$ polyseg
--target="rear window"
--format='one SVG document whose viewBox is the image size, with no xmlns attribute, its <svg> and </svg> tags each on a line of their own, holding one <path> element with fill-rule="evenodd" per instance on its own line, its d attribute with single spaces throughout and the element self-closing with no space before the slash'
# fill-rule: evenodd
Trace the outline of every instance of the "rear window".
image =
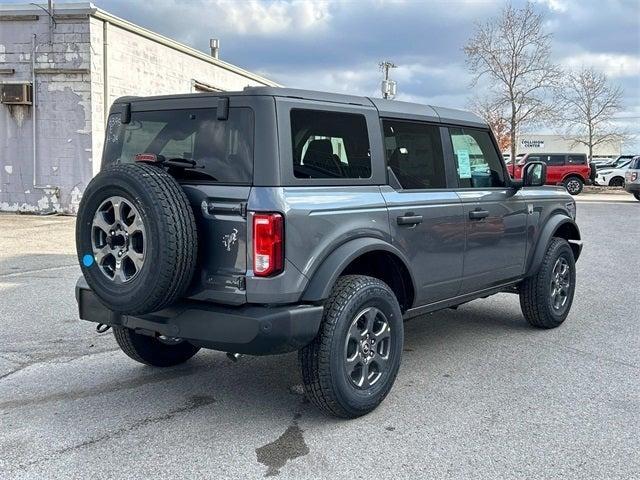
<svg viewBox="0 0 640 480">
<path fill-rule="evenodd" d="M 173 167 L 172 175 L 185 180 L 208 180 L 222 183 L 251 184 L 253 174 L 253 142 L 254 122 L 252 109 L 247 108 L 231 108 L 227 120 L 221 121 L 216 119 L 216 109 L 164 110 L 144 112 L 132 112 L 130 124 L 121 124 L 119 113 L 109 116 L 103 159 L 103 163 L 132 163 L 137 153 L 151 153 L 163 156 L 168 159 L 182 159 L 195 161 L 195 166 L 186 168 Z"/>
<path fill-rule="evenodd" d="M 295 178 L 371 178 L 371 163 L 369 139 L 365 117 L 359 114 L 311 110 L 293 109 L 291 113 L 293 168 Z"/>
</svg>

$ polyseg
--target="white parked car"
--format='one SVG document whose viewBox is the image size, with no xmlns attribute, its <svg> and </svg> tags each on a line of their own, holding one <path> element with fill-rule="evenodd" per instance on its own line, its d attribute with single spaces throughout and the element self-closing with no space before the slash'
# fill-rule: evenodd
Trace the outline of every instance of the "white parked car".
<svg viewBox="0 0 640 480">
<path fill-rule="evenodd" d="M 625 174 L 631 161 L 630 159 L 621 163 L 615 168 L 605 168 L 597 170 L 596 178 L 595 181 L 596 185 L 605 186 L 613 186 L 622 187 L 625 183 Z"/>
</svg>

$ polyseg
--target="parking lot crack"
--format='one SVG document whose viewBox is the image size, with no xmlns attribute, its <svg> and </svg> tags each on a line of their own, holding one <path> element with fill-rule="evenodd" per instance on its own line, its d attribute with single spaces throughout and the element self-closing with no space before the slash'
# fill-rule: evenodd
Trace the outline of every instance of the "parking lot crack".
<svg viewBox="0 0 640 480">
<path fill-rule="evenodd" d="M 199 408 L 210 405 L 216 401 L 212 396 L 203 395 L 201 396 L 192 396 L 189 400 L 186 405 L 169 411 L 161 415 L 145 418 L 127 425 L 123 427 L 87 440 L 55 451 L 45 457 L 20 465 L 20 468 L 25 469 L 32 466 L 44 463 L 54 457 L 87 448 L 144 427 L 166 421 L 171 419 L 178 415 L 190 412 Z"/>
</svg>

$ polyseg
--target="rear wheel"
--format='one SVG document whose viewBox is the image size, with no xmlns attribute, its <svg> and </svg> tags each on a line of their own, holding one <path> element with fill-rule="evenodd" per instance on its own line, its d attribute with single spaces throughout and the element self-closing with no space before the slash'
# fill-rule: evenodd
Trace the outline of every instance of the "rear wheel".
<svg viewBox="0 0 640 480">
<path fill-rule="evenodd" d="M 116 341 L 124 353 L 134 360 L 147 365 L 159 367 L 168 367 L 177 365 L 185 362 L 195 355 L 199 350 L 199 348 L 185 341 L 169 338 L 148 336 L 137 333 L 133 330 L 128 328 L 118 326 L 114 326 L 113 330 Z"/>
<path fill-rule="evenodd" d="M 625 182 L 623 177 L 618 177 L 620 176 L 616 177 L 613 177 L 609 182 L 609 186 L 616 187 L 623 187 Z"/>
<path fill-rule="evenodd" d="M 572 195 L 577 195 L 581 193 L 584 187 L 584 183 L 582 179 L 578 177 L 572 176 L 574 177 L 568 177 L 563 183 L 567 191 Z"/>
<path fill-rule="evenodd" d="M 403 327 L 402 316 L 397 299 L 389 287 L 383 282 L 375 278 L 350 274 L 339 279 L 325 305 L 324 316 L 320 331 L 312 343 L 300 350 L 299 355 L 305 392 L 313 404 L 326 413 L 345 418 L 354 418 L 371 412 L 383 401 L 394 383 L 401 361 L 403 341 Z"/>
<path fill-rule="evenodd" d="M 575 260 L 570 246 L 566 240 L 561 238 L 553 238 L 548 247 L 538 272 L 534 275 L 524 280 L 520 286 L 520 301 L 522 312 L 529 323 L 535 327 L 544 328 L 554 328 L 560 325 L 567 317 L 573 301 L 576 281 L 575 268 Z"/>
<path fill-rule="evenodd" d="M 636 199 L 636 200 L 640 201 L 640 193 L 635 193 L 633 194 Z"/>
</svg>

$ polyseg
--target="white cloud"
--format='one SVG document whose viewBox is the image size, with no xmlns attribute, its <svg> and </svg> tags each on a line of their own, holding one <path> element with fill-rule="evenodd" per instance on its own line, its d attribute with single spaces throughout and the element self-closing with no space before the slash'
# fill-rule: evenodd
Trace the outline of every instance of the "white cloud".
<svg viewBox="0 0 640 480">
<path fill-rule="evenodd" d="M 329 4 L 325 1 L 290 1 L 278 0 L 271 2 L 261 2 L 256 0 L 242 1 L 214 0 L 207 10 L 217 17 L 223 18 L 225 22 L 219 22 L 218 26 L 240 34 L 261 34 L 268 35 L 289 32 L 314 30 L 323 28 L 330 19 Z"/>
<path fill-rule="evenodd" d="M 593 67 L 603 72 L 610 78 L 632 77 L 636 77 L 640 76 L 640 56 L 633 56 L 624 54 L 604 53 L 583 53 L 571 57 L 565 58 L 561 63 L 565 66 L 571 69 L 581 68 L 582 66 Z"/>
<path fill-rule="evenodd" d="M 566 12 L 569 7 L 569 2 L 565 0 L 535 0 L 535 3 L 545 4 L 550 10 L 557 12 Z"/>
</svg>

